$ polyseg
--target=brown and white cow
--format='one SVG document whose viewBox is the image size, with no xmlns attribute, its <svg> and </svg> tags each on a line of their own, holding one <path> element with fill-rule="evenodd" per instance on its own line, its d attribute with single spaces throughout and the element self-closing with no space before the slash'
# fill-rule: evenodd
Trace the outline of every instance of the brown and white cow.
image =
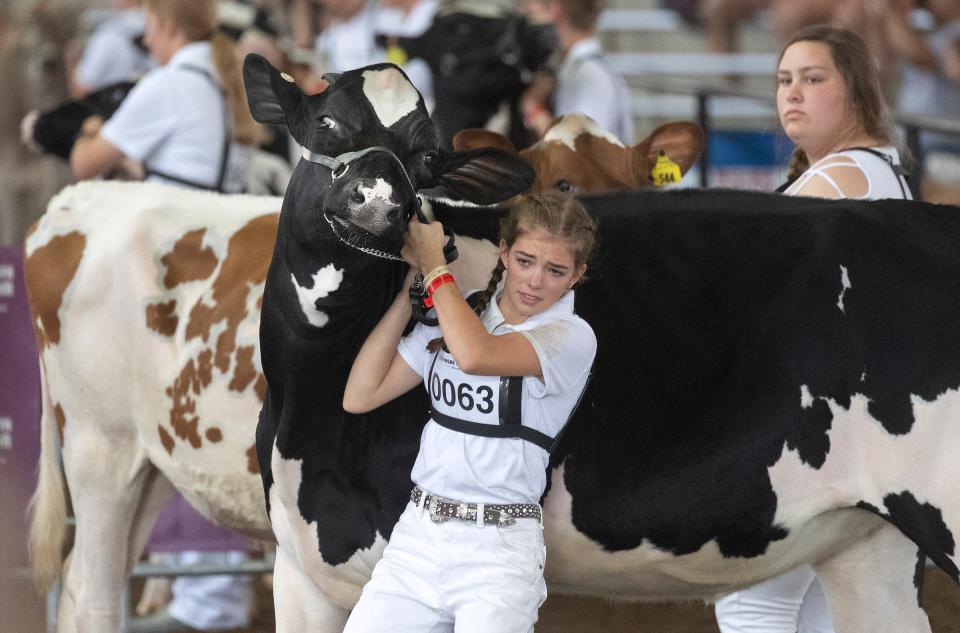
<svg viewBox="0 0 960 633">
<path fill-rule="evenodd" d="M 583 114 L 568 114 L 554 119 L 542 139 L 533 145 L 519 151 L 520 156 L 534 169 L 535 179 L 531 191 L 561 190 L 579 194 L 642 190 L 654 184 L 651 175 L 660 154 L 676 165 L 681 176 L 686 173 L 702 153 L 705 141 L 703 132 L 699 126 L 691 122 L 670 122 L 657 127 L 643 140 L 628 148 L 614 135 L 600 127 L 593 119 Z M 479 147 L 498 147 L 506 151 L 517 151 L 512 143 L 500 134 L 482 129 L 467 129 L 457 133 L 453 140 L 455 149 L 464 150 Z"/>
<path fill-rule="evenodd" d="M 280 198 L 218 195 L 143 183 L 96 182 L 75 185 L 58 194 L 26 240 L 25 272 L 41 363 L 42 387 L 42 450 L 31 537 L 31 555 L 39 577 L 45 582 L 58 574 L 65 527 L 65 496 L 56 455 L 57 443 L 62 445 L 63 469 L 76 522 L 74 545 L 66 564 L 59 616 L 59 631 L 120 631 L 120 602 L 123 583 L 144 546 L 157 515 L 176 487 L 207 518 L 255 538 L 270 539 L 271 529 L 264 509 L 252 429 L 266 386 L 259 363 L 259 306 L 281 203 Z"/>
</svg>

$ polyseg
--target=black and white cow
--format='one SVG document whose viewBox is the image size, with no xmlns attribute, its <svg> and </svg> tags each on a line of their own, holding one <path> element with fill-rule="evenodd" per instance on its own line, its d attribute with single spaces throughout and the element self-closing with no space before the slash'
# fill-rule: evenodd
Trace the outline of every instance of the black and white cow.
<svg viewBox="0 0 960 633">
<path fill-rule="evenodd" d="M 346 414 L 341 405 L 344 384 L 354 356 L 376 322 L 395 297 L 407 267 L 398 254 L 404 230 L 417 205 L 416 190 L 427 187 L 437 194 L 477 203 L 496 203 L 529 188 L 534 172 L 518 155 L 490 148 L 455 153 L 440 149 L 438 130 L 428 116 L 420 95 L 397 67 L 384 64 L 326 77 L 332 88 L 310 97 L 261 60 L 253 57 L 245 64 L 245 81 L 252 114 L 262 123 L 288 126 L 297 140 L 309 148 L 294 172 L 282 205 L 276 243 L 264 289 L 260 330 L 261 360 L 268 387 L 257 430 L 257 450 L 269 515 L 278 544 L 274 587 L 279 631 L 333 630 L 324 606 L 333 603 L 333 627 L 339 626 L 388 538 L 409 494 L 409 474 L 428 403 L 419 391 L 364 417 Z M 370 153 L 345 156 L 362 139 Z"/>
<path fill-rule="evenodd" d="M 542 67 L 556 46 L 556 37 L 552 25 L 533 24 L 524 17 L 493 2 L 447 2 L 441 7 L 428 30 L 416 37 L 380 38 L 395 43 L 411 58 L 423 59 L 432 71 L 436 104 L 432 115 L 440 129 L 442 141 L 449 148 L 454 134 L 463 129 L 486 127 L 497 113 L 505 114 L 504 132 L 517 147 L 525 147 L 533 141 L 519 116 L 517 102 L 524 88 L 530 84 L 534 72 Z"/>
</svg>

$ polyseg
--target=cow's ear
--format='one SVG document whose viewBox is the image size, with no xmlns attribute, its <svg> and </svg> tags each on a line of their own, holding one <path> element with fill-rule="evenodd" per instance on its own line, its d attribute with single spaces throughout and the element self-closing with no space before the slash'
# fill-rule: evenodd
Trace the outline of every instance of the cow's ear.
<svg viewBox="0 0 960 633">
<path fill-rule="evenodd" d="M 636 145 L 634 149 L 647 165 L 642 177 L 645 181 L 656 162 L 660 150 L 664 152 L 670 160 L 679 166 L 682 174 L 686 173 L 697 160 L 704 149 L 705 138 L 702 130 L 699 125 L 691 122 L 674 122 L 664 124 L 658 127 L 645 139 Z"/>
<path fill-rule="evenodd" d="M 456 151 L 464 152 L 480 148 L 489 147 L 497 148 L 509 153 L 516 153 L 517 151 L 513 144 L 508 138 L 503 135 L 493 131 L 479 128 L 469 128 L 461 130 L 455 134 L 452 141 L 453 149 Z"/>
<path fill-rule="evenodd" d="M 294 129 L 293 121 L 294 115 L 305 96 L 290 76 L 279 72 L 263 57 L 257 54 L 248 54 L 244 61 L 243 74 L 249 108 L 254 119 L 262 124 L 287 126 L 296 138 L 298 130 Z"/>
<path fill-rule="evenodd" d="M 505 200 L 529 189 L 534 180 L 534 171 L 516 152 L 507 152 L 497 148 L 485 147 L 467 151 L 442 152 L 441 156 L 442 164 L 436 185 L 423 192 L 428 197 L 440 197 L 455 200 L 462 200 L 477 204 L 494 204 Z"/>
</svg>

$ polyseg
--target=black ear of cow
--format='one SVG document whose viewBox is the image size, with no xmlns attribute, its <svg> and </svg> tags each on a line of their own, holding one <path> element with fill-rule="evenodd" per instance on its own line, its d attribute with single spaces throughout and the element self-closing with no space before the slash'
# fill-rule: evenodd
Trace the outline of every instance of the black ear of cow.
<svg viewBox="0 0 960 633">
<path fill-rule="evenodd" d="M 288 115 L 292 113 L 304 96 L 302 92 L 291 79 L 287 79 L 262 56 L 255 54 L 248 54 L 243 63 L 243 76 L 249 108 L 254 119 L 262 124 L 288 126 Z M 297 137 L 297 130 L 290 129 L 292 133 Z"/>
<path fill-rule="evenodd" d="M 467 201 L 477 204 L 492 204 L 503 201 L 513 196 L 527 191 L 533 183 L 535 175 L 531 166 L 517 154 L 490 147 L 486 147 L 467 151 L 446 152 L 440 176 L 436 185 L 425 192 L 429 196 L 443 197 Z"/>
</svg>

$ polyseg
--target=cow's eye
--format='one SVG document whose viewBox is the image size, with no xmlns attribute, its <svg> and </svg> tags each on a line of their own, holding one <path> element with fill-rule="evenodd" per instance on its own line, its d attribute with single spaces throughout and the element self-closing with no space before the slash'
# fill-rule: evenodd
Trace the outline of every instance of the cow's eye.
<svg viewBox="0 0 960 633">
<path fill-rule="evenodd" d="M 560 179 L 555 184 L 555 188 L 559 191 L 564 192 L 568 192 L 573 188 L 570 182 L 564 179 Z"/>
<path fill-rule="evenodd" d="M 435 151 L 430 151 L 424 154 L 424 163 L 428 165 L 433 165 L 437 160 L 439 154 Z"/>
<path fill-rule="evenodd" d="M 335 120 L 328 116 L 324 116 L 320 118 L 319 127 L 322 129 L 333 129 L 337 127 L 337 124 Z"/>
</svg>

